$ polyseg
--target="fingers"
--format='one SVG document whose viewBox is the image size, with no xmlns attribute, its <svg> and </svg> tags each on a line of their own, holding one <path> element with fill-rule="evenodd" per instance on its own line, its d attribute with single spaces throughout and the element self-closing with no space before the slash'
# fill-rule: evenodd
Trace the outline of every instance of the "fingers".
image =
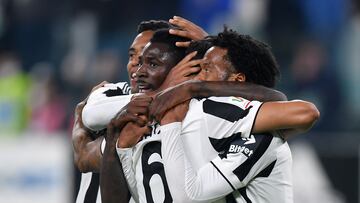
<svg viewBox="0 0 360 203">
<path fill-rule="evenodd" d="M 172 34 L 180 36 L 189 38 L 193 40 L 197 40 L 202 39 L 207 36 L 208 36 L 208 33 L 204 31 L 201 27 L 188 20 L 178 16 L 175 16 L 171 19 L 169 19 L 169 22 L 174 25 L 179 27 L 182 30 L 176 30 L 172 29 L 169 31 L 171 35 Z"/>
<path fill-rule="evenodd" d="M 182 76 L 186 77 L 192 74 L 199 72 L 202 69 L 199 66 L 199 65 L 202 61 L 202 59 L 196 59 L 198 60 L 193 60 L 189 61 L 182 65 L 181 71 L 179 71 L 179 74 Z"/>
<path fill-rule="evenodd" d="M 191 41 L 186 41 L 188 42 L 177 42 L 174 44 L 178 47 L 185 47 L 185 48 L 190 46 Z"/>
<path fill-rule="evenodd" d="M 187 30 L 171 29 L 169 31 L 170 34 L 179 36 L 181 37 L 185 37 L 190 38 L 189 35 L 189 31 Z"/>
<path fill-rule="evenodd" d="M 191 75 L 199 73 L 201 70 L 201 68 L 197 66 L 193 67 L 192 67 L 186 70 L 185 74 L 184 72 L 184 77 L 187 77 Z"/>
<path fill-rule="evenodd" d="M 147 115 L 148 113 L 148 108 L 150 105 L 152 101 L 152 97 L 137 97 L 130 101 L 129 105 L 128 103 L 127 112 L 129 113 L 137 115 Z"/>
<path fill-rule="evenodd" d="M 182 17 L 178 16 L 173 16 L 173 19 L 178 20 L 185 22 L 189 24 L 194 24 L 195 26 L 195 24 L 188 20 Z"/>
<path fill-rule="evenodd" d="M 195 52 L 192 52 L 183 58 L 178 64 L 178 66 L 181 66 L 189 61 L 194 57 L 196 56 L 197 52 L 198 51 L 193 51 Z"/>
<path fill-rule="evenodd" d="M 111 123 L 115 128 L 119 129 L 123 128 L 126 124 L 127 123 L 131 122 L 135 123 L 141 127 L 146 125 L 147 124 L 147 120 L 146 117 L 140 117 L 130 113 L 127 113 L 118 118 L 113 119 Z"/>
</svg>

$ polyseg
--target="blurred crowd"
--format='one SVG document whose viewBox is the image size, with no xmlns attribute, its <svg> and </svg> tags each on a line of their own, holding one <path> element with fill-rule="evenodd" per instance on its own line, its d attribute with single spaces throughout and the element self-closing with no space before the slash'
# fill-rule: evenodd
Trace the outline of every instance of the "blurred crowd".
<svg viewBox="0 0 360 203">
<path fill-rule="evenodd" d="M 137 24 L 142 20 L 155 19 L 168 19 L 174 15 L 179 15 L 189 19 L 201 26 L 211 34 L 221 31 L 224 24 L 243 33 L 249 34 L 270 44 L 281 66 L 282 76 L 277 88 L 287 94 L 290 99 L 302 99 L 314 102 L 321 111 L 321 119 L 315 127 L 314 131 L 323 132 L 358 132 L 360 117 L 360 92 L 357 88 L 360 80 L 360 24 L 359 1 L 343 0 L 298 0 L 294 1 L 246 0 L 187 0 L 167 1 L 163 0 L 155 2 L 142 0 L 128 1 L 106 0 L 0 0 L 0 135 L 17 135 L 25 130 L 50 132 L 67 131 L 71 126 L 74 106 L 86 97 L 92 87 L 104 80 L 111 82 L 128 81 L 125 67 L 127 60 L 127 50 L 135 34 Z"/>
</svg>

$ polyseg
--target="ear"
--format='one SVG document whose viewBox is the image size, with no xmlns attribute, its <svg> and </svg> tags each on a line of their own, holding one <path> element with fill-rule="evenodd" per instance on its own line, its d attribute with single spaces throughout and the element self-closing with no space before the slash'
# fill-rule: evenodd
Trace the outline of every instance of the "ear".
<svg viewBox="0 0 360 203">
<path fill-rule="evenodd" d="M 244 82 L 246 81 L 246 77 L 245 74 L 241 73 L 233 73 L 228 79 L 228 81 L 233 81 Z"/>
</svg>

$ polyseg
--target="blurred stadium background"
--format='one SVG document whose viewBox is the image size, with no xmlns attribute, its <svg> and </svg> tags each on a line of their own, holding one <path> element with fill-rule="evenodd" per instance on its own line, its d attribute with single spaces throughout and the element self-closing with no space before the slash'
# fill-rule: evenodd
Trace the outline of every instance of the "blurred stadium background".
<svg viewBox="0 0 360 203">
<path fill-rule="evenodd" d="M 109 0 L 0 0 L 0 202 L 60 202 L 73 202 L 76 175 L 73 168 L 70 135 L 74 108 L 77 103 L 86 97 L 92 87 L 104 80 L 112 82 L 127 81 L 126 66 L 128 48 L 136 34 L 136 27 L 140 21 L 152 19 L 168 19 L 175 15 L 183 16 L 201 26 L 212 35 L 221 31 L 224 24 L 241 32 L 252 35 L 270 44 L 281 66 L 282 78 L 277 88 L 287 94 L 290 99 L 302 99 L 314 102 L 321 111 L 321 119 L 308 134 L 299 136 L 290 141 L 294 159 L 294 193 L 296 203 L 314 202 L 360 202 L 359 191 L 360 119 L 360 25 L 359 0 L 165 0 L 135 0 L 129 1 Z"/>
</svg>

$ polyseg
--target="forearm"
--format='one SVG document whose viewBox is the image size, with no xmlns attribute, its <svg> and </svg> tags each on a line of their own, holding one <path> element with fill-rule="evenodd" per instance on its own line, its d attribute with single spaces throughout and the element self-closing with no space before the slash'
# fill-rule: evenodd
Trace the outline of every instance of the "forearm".
<svg viewBox="0 0 360 203">
<path fill-rule="evenodd" d="M 97 139 L 93 140 L 88 136 L 85 134 L 83 134 L 73 139 L 74 162 L 79 171 L 83 173 L 90 172 L 99 172 L 101 163 L 102 156 L 101 149 L 101 144 L 104 138 L 103 136 L 98 137 Z"/>
<path fill-rule="evenodd" d="M 309 102 L 297 100 L 286 102 L 267 102 L 262 105 L 257 115 L 252 132 L 253 133 L 258 133 L 271 131 L 276 130 L 285 130 L 288 132 L 292 131 L 296 133 L 304 132 L 310 129 L 319 118 L 320 114 L 315 105 Z"/>
<path fill-rule="evenodd" d="M 112 203 L 113 202 L 115 203 L 128 202 L 130 198 L 129 192 L 123 172 L 122 167 L 116 152 L 116 145 L 113 141 L 106 144 L 103 156 L 100 173 L 100 187 L 102 202 Z"/>
<path fill-rule="evenodd" d="M 287 99 L 286 95 L 279 91 L 259 85 L 251 83 L 244 82 L 222 81 L 192 81 L 187 84 L 192 97 L 198 97 L 203 98 L 213 96 L 237 96 L 242 97 L 249 100 L 268 101 L 286 101 Z"/>
</svg>

